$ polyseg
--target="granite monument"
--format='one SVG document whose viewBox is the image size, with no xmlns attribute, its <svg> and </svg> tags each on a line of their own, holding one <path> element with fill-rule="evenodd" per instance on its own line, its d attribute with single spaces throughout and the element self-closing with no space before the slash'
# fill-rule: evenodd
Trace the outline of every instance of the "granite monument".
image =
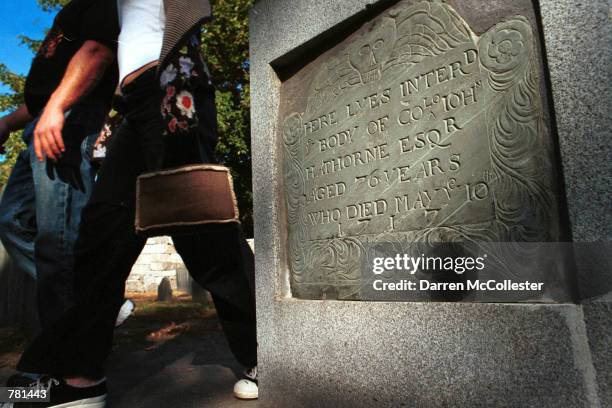
<svg viewBox="0 0 612 408">
<path fill-rule="evenodd" d="M 611 36 L 608 1 L 576 2 L 568 0 L 336 0 L 258 0 L 250 14 L 252 121 L 260 403 L 270 407 L 603 407 L 612 405 L 611 301 L 610 230 L 610 84 Z M 523 244 L 558 241 L 571 243 L 563 268 L 548 269 L 529 254 L 521 258 L 534 266 L 530 273 L 542 272 L 549 291 L 509 300 L 458 299 L 378 300 L 364 296 L 361 260 L 374 243 L 384 241 L 405 248 L 420 242 L 495 242 Z"/>
</svg>

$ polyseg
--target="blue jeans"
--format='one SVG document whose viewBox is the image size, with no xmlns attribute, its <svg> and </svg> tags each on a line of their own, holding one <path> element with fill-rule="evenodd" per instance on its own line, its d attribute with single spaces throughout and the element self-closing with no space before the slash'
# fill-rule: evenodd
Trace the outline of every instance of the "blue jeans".
<svg viewBox="0 0 612 408">
<path fill-rule="evenodd" d="M 141 173 L 214 159 L 212 155 L 205 157 L 197 152 L 213 151 L 213 145 L 201 146 L 201 137 L 206 133 L 194 132 L 164 139 L 159 108 L 161 99 L 155 68 L 142 74 L 122 89 L 123 123 L 113 137 L 89 202 L 83 211 L 80 232 L 75 248 L 75 304 L 53 325 L 42 332 L 23 353 L 17 369 L 27 372 L 100 378 L 104 375 L 104 363 L 112 348 L 114 324 L 123 300 L 126 280 L 146 241 L 144 237 L 136 235 L 134 225 L 135 213 L 136 179 Z M 257 352 L 254 291 L 250 283 L 255 275 L 253 254 L 243 237 L 239 225 L 207 226 L 197 233 L 173 236 L 173 241 L 191 276 L 212 295 L 220 322 L 231 350 L 240 363 L 249 367 L 257 365 Z M 200 109 L 200 102 L 208 100 L 213 107 L 214 95 L 211 89 L 197 99 L 196 109 Z M 213 127 L 212 122 L 200 124 Z"/>
<path fill-rule="evenodd" d="M 40 321 L 43 328 L 56 321 L 73 302 L 73 249 L 78 233 L 81 212 L 91 193 L 95 172 L 90 163 L 91 151 L 104 117 L 103 109 L 77 106 L 67 116 L 63 133 L 66 149 L 64 156 L 57 164 L 47 161 L 39 162 L 35 155 L 33 145 L 33 133 L 37 120 L 29 124 L 24 131 L 23 138 L 27 146 L 20 154 L 9 178 L 0 202 L 0 239 L 15 264 L 37 281 L 37 298 Z"/>
</svg>

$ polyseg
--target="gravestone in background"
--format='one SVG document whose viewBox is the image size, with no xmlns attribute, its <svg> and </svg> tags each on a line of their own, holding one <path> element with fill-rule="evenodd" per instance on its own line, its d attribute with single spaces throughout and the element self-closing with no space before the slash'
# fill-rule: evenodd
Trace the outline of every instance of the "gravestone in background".
<svg viewBox="0 0 612 408">
<path fill-rule="evenodd" d="M 166 278 L 163 278 L 158 286 L 157 293 L 157 301 L 172 301 L 173 297 L 173 292 L 171 283 L 169 279 L 165 277 Z"/>
<path fill-rule="evenodd" d="M 510 271 L 543 280 L 547 289 L 532 296 L 450 299 L 434 302 L 374 299 L 364 293 L 363 256 L 381 241 L 401 251 L 422 242 L 517 242 L 509 247 L 531 248 L 539 242 L 574 240 L 610 240 L 610 235 L 591 233 L 610 191 L 610 183 L 597 175 L 609 174 L 609 116 L 604 109 L 610 101 L 609 73 L 610 34 L 606 0 L 577 4 L 568 0 L 333 1 L 317 0 L 282 1 L 259 0 L 251 11 L 251 75 L 258 321 L 260 401 L 268 406 L 338 407 L 458 407 L 601 407 L 610 405 L 610 352 L 602 344 L 610 344 L 609 285 L 581 294 L 590 301 L 580 305 L 571 261 L 543 263 L 538 250 L 513 253 Z M 608 282 L 609 268 L 589 269 L 590 282 Z"/>
</svg>

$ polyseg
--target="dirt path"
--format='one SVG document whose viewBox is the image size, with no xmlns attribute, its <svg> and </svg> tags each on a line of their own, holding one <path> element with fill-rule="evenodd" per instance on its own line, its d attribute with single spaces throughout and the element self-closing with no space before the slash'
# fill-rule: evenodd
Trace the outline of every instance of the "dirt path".
<svg viewBox="0 0 612 408">
<path fill-rule="evenodd" d="M 232 396 L 232 388 L 242 368 L 233 358 L 215 315 L 214 310 L 192 302 L 186 297 L 179 297 L 176 301 L 159 303 L 147 296 L 134 299 L 137 306 L 135 313 L 115 333 L 115 346 L 107 365 L 107 372 L 109 391 L 108 408 L 190 408 L 194 407 L 229 408 L 253 408 L 259 406 L 256 401 L 239 401 Z M 15 329 L 5 328 L 0 330 L 0 385 L 10 376 L 27 336 Z"/>
</svg>

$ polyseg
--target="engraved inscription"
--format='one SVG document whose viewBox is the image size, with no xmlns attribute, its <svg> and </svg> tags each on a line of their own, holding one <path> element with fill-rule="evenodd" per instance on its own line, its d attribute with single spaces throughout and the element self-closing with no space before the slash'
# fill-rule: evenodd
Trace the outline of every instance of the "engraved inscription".
<svg viewBox="0 0 612 408">
<path fill-rule="evenodd" d="M 539 141 L 543 118 L 534 53 L 534 36 L 526 18 L 517 16 L 496 25 L 479 38 L 456 12 L 447 4 L 425 1 L 411 6 L 401 5 L 374 19 L 362 34 L 355 34 L 329 54 L 317 60 L 317 67 L 302 75 L 299 102 L 289 103 L 279 128 L 284 148 L 283 168 L 292 290 L 296 297 L 355 299 L 359 289 L 359 264 L 364 245 L 369 242 L 453 241 L 460 240 L 508 241 L 547 241 L 554 207 L 550 159 Z"/>
</svg>

